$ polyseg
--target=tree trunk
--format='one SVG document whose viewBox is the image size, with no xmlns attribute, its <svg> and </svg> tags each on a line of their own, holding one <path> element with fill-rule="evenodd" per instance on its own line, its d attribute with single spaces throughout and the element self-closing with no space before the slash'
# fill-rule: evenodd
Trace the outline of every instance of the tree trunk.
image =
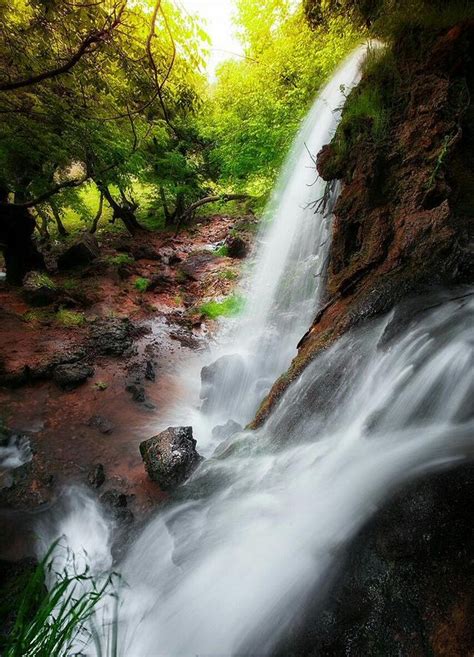
<svg viewBox="0 0 474 657">
<path fill-rule="evenodd" d="M 162 205 L 165 219 L 165 226 L 168 226 L 172 224 L 173 218 L 173 217 L 169 210 L 167 203 L 165 191 L 162 185 L 160 185 L 159 188 L 159 192 Z"/>
<path fill-rule="evenodd" d="M 89 232 L 93 235 L 96 231 L 98 226 L 98 224 L 102 215 L 103 207 L 104 194 L 100 191 L 99 205 L 98 210 L 94 218 Z"/>
<path fill-rule="evenodd" d="M 107 186 L 100 183 L 97 185 L 112 209 L 113 213 L 113 221 L 120 219 L 124 224 L 130 234 L 134 236 L 137 232 L 145 230 L 144 229 L 136 218 L 134 212 L 127 202 L 127 206 L 121 206 L 113 197 Z"/>
<path fill-rule="evenodd" d="M 3 252 L 6 268 L 6 281 L 15 285 L 20 285 L 26 273 L 35 269 L 44 269 L 45 265 L 43 257 L 39 252 L 33 239 L 33 235 L 36 225 L 34 218 L 26 208 L 12 205 L 3 205 L 0 211 L 0 246 Z"/>
<path fill-rule="evenodd" d="M 40 222 L 38 229 L 42 237 L 42 238 L 49 239 L 50 237 L 48 225 L 50 218 L 47 213 L 43 208 L 37 207 L 36 212 L 41 221 Z"/>
<path fill-rule="evenodd" d="M 62 219 L 59 211 L 55 203 L 51 201 L 50 204 L 51 209 L 57 225 L 59 235 L 63 237 L 68 236 L 68 232 L 62 222 Z"/>
</svg>

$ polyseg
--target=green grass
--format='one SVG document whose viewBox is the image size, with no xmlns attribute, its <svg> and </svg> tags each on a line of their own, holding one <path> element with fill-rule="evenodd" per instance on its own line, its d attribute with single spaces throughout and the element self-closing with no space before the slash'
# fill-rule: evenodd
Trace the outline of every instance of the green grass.
<svg viewBox="0 0 474 657">
<path fill-rule="evenodd" d="M 53 572 L 53 556 L 58 543 L 55 542 L 28 581 L 16 614 L 14 625 L 5 642 L 2 653 L 3 657 L 68 657 L 73 654 L 73 646 L 77 648 L 92 643 L 94 639 L 93 632 L 88 628 L 100 603 L 108 596 L 113 595 L 113 581 L 115 576 L 111 575 L 101 582 L 97 582 L 86 569 L 79 573 Z M 117 657 L 117 622 L 112 623 L 112 631 L 115 635 L 110 642 L 109 657 Z M 48 591 L 45 586 L 45 581 L 55 581 Z M 98 646 L 96 650 L 98 657 L 104 657 Z"/>
<path fill-rule="evenodd" d="M 94 383 L 94 387 L 99 391 L 105 391 L 108 387 L 108 383 L 103 381 L 98 381 Z"/>
<path fill-rule="evenodd" d="M 211 319 L 216 319 L 222 316 L 226 317 L 235 316 L 241 313 L 244 307 L 244 299 L 239 295 L 232 295 L 221 301 L 210 301 L 203 304 L 199 307 L 199 310 L 202 314 Z"/>
<path fill-rule="evenodd" d="M 138 277 L 134 282 L 134 286 L 138 291 L 142 292 L 146 292 L 150 283 L 149 279 L 144 277 Z"/>
<path fill-rule="evenodd" d="M 214 251 L 214 255 L 218 256 L 219 257 L 228 257 L 229 251 L 229 249 L 227 245 L 224 244 Z"/>
<path fill-rule="evenodd" d="M 84 325 L 87 321 L 84 313 L 76 311 L 61 308 L 57 312 L 55 317 L 57 322 L 62 325 L 66 327 L 75 327 Z"/>
</svg>

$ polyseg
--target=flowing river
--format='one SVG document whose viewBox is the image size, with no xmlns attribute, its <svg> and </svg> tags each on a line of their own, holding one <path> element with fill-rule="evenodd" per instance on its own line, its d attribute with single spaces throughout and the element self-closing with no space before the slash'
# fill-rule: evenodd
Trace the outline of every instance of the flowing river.
<svg viewBox="0 0 474 657">
<path fill-rule="evenodd" d="M 192 383 L 189 401 L 174 409 L 175 424 L 193 424 L 200 451 L 207 457 L 189 481 L 175 495 L 135 536 L 125 555 L 114 565 L 123 577 L 118 612 L 118 654 L 128 657 L 216 657 L 270 655 L 309 601 L 324 597 L 326 575 L 336 564 L 343 548 L 391 493 L 410 480 L 426 472 L 450 466 L 472 456 L 474 425 L 471 409 L 472 387 L 474 298 L 468 289 L 440 291 L 428 298 L 405 302 L 388 314 L 349 333 L 315 359 L 286 392 L 264 426 L 256 432 L 241 431 L 217 447 L 210 429 L 230 419 L 243 424 L 250 420 L 272 382 L 286 369 L 296 352 L 296 345 L 311 323 L 320 302 L 329 245 L 331 197 L 324 212 L 315 212 L 314 202 L 323 196 L 325 186 L 317 180 L 310 156 L 331 139 L 347 89 L 357 83 L 365 49 L 360 49 L 347 61 L 321 93 L 304 124 L 288 159 L 269 210 L 273 217 L 262 233 L 248 289 L 248 303 L 243 317 L 227 333 L 204 366 L 219 358 L 211 387 L 204 391 L 204 409 L 196 410 L 199 380 Z M 71 550 L 85 560 L 97 575 L 112 568 L 111 546 L 115 530 L 87 492 L 71 488 L 61 508 L 38 528 L 44 545 L 63 534 Z M 108 605 L 102 611 L 107 625 Z"/>
</svg>

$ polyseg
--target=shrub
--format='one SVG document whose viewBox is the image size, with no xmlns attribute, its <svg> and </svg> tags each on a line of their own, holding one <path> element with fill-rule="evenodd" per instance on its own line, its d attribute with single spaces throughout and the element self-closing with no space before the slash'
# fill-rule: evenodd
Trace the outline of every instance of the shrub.
<svg viewBox="0 0 474 657">
<path fill-rule="evenodd" d="M 150 283 L 149 279 L 148 279 L 144 277 L 137 277 L 139 278 L 135 279 L 134 286 L 138 291 L 142 292 L 146 292 Z"/>
<path fill-rule="evenodd" d="M 134 258 L 130 255 L 125 253 L 121 253 L 114 256 L 109 256 L 105 258 L 106 262 L 111 265 L 118 266 L 130 264 L 135 263 Z"/>
</svg>

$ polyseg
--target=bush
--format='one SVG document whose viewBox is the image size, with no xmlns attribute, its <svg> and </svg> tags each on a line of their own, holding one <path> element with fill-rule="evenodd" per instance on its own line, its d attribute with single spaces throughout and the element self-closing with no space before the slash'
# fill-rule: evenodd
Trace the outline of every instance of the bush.
<svg viewBox="0 0 474 657">
<path fill-rule="evenodd" d="M 134 286 L 137 290 L 141 292 L 145 292 L 148 288 L 150 283 L 149 279 L 148 279 L 144 277 L 137 277 L 139 278 L 135 279 Z"/>
</svg>

